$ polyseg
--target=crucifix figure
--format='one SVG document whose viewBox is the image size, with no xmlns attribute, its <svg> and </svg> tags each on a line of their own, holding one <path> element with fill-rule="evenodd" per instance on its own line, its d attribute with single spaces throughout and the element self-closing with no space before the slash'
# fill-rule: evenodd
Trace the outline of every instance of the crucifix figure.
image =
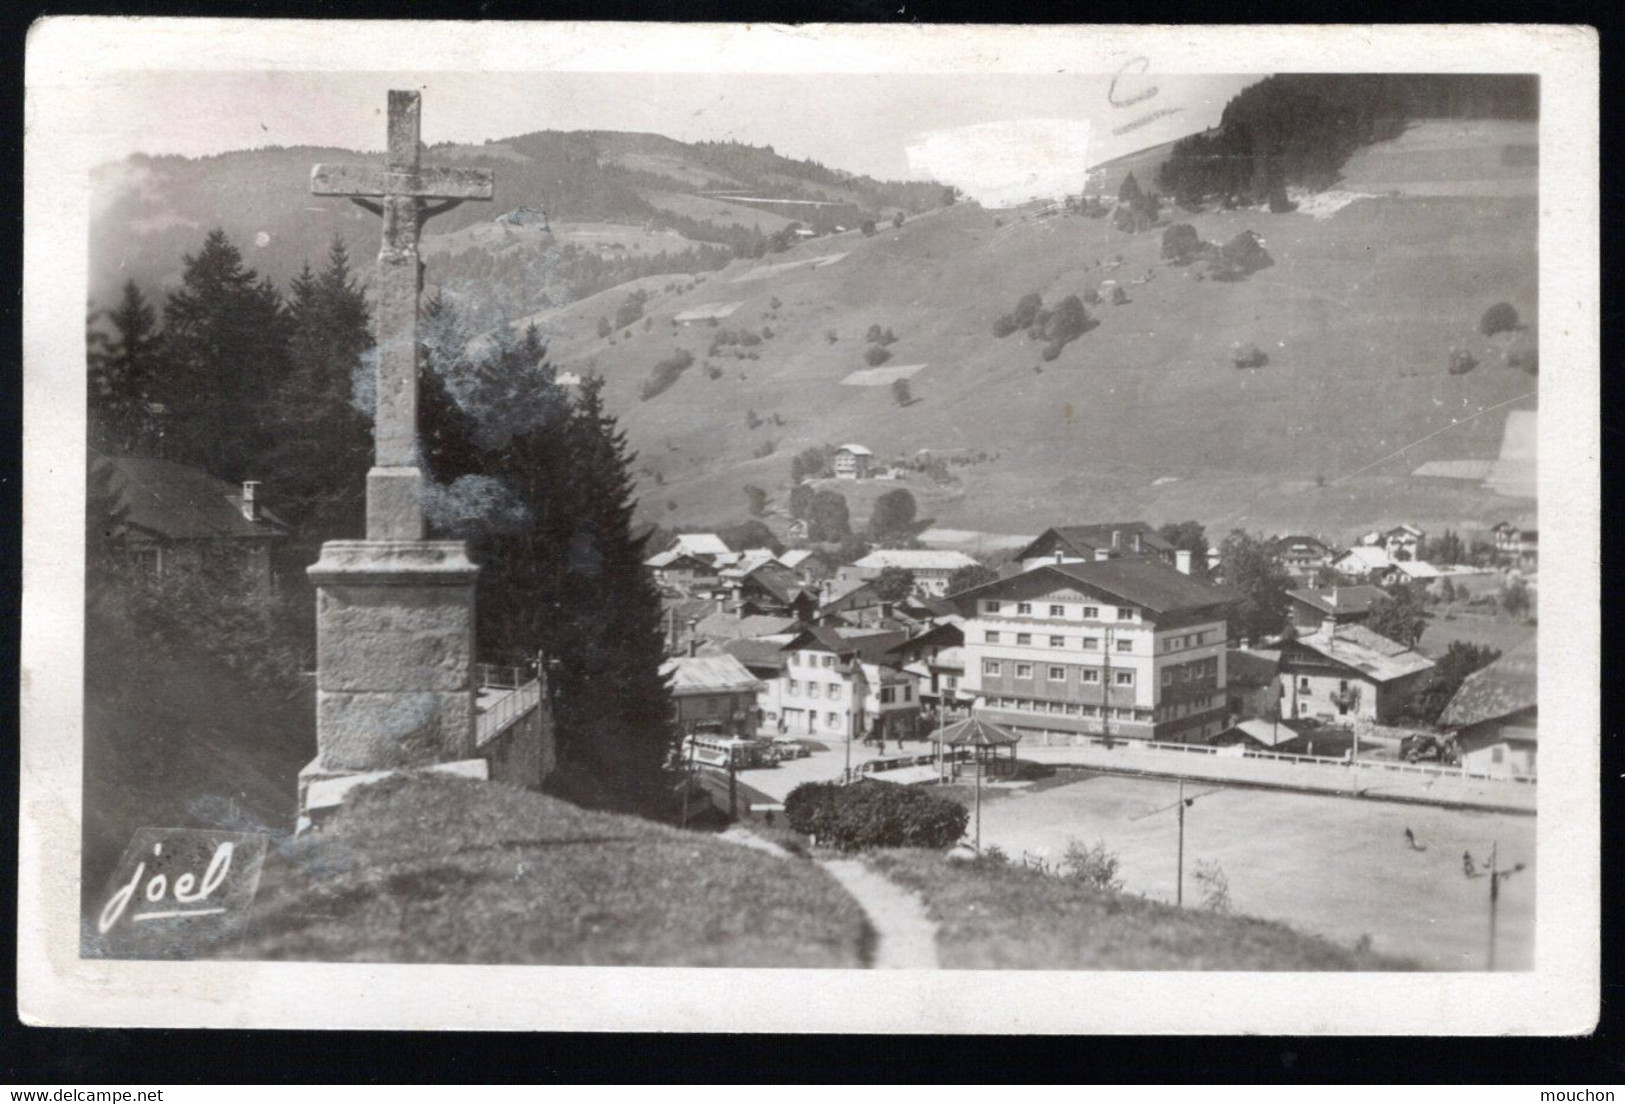
<svg viewBox="0 0 1625 1104">
<path fill-rule="evenodd" d="M 370 541 L 421 541 L 424 535 L 417 439 L 417 328 L 420 288 L 419 237 L 423 221 L 470 199 L 489 200 L 494 196 L 494 175 L 487 170 L 421 166 L 420 146 L 421 97 L 418 91 L 391 90 L 388 95 L 388 150 L 386 166 L 316 165 L 311 174 L 311 190 L 314 195 L 342 196 L 383 217 L 382 247 L 379 255 L 376 298 L 378 354 L 376 377 L 374 468 L 368 474 L 366 538 Z"/>
</svg>

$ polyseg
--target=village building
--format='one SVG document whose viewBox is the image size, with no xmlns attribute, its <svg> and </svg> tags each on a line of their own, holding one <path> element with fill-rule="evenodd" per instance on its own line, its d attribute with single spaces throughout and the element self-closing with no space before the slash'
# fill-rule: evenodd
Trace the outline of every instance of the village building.
<svg viewBox="0 0 1625 1104">
<path fill-rule="evenodd" d="M 1333 724 L 1392 723 L 1405 703 L 1426 685 L 1433 673 L 1434 662 L 1414 650 L 1357 624 L 1338 626 L 1282 643 L 1280 666 L 1281 713 L 1284 718 L 1310 719 Z"/>
<path fill-rule="evenodd" d="M 820 626 L 804 628 L 781 647 L 787 658 L 780 700 L 780 729 L 791 736 L 864 739 L 874 733 L 890 740 L 917 736 L 919 715 L 915 678 L 901 669 L 890 649 L 908 638 L 904 632 L 844 630 Z"/>
<path fill-rule="evenodd" d="M 906 569 L 912 576 L 916 593 L 942 598 L 947 594 L 949 581 L 955 572 L 965 567 L 974 566 L 978 562 L 963 552 L 944 550 L 914 549 L 877 549 L 855 562 L 836 569 L 836 580 L 846 582 L 878 579 L 887 568 Z"/>
<path fill-rule="evenodd" d="M 845 444 L 835 451 L 832 462 L 833 471 L 836 478 L 858 480 L 871 478 L 873 474 L 873 452 L 864 446 L 856 444 Z"/>
<path fill-rule="evenodd" d="M 1087 736 L 1148 740 L 1191 740 L 1211 737 L 1226 727 L 1226 607 L 1233 599 L 1231 592 L 1149 557 L 1051 564 L 955 596 L 964 618 L 965 677 L 961 688 L 977 697 L 976 713 L 1043 743 L 1070 743 Z"/>
<path fill-rule="evenodd" d="M 731 656 L 741 663 L 759 683 L 756 704 L 759 734 L 787 735 L 782 713 L 782 696 L 787 683 L 783 675 L 788 663 L 782 646 L 794 637 L 793 631 L 766 636 L 744 638 L 722 642 L 718 653 Z"/>
<path fill-rule="evenodd" d="M 969 717 L 975 699 L 962 689 L 965 669 L 963 618 L 955 615 L 940 619 L 892 648 L 892 653 L 901 669 L 916 678 L 916 693 L 930 725 L 938 726 Z"/>
<path fill-rule="evenodd" d="M 806 586 L 820 583 L 834 574 L 834 567 L 826 555 L 815 549 L 790 549 L 778 556 L 778 561 L 795 573 L 798 580 Z"/>
<path fill-rule="evenodd" d="M 676 536 L 672 550 L 701 558 L 716 563 L 718 557 L 726 557 L 730 552 L 728 545 L 715 533 L 683 533 Z"/>
<path fill-rule="evenodd" d="M 1305 534 L 1292 534 L 1275 538 L 1270 545 L 1270 551 L 1289 573 L 1306 581 L 1315 579 L 1322 570 L 1330 567 L 1335 554 L 1332 548 L 1319 538 Z"/>
<path fill-rule="evenodd" d="M 657 586 L 668 587 L 686 591 L 715 585 L 718 581 L 718 573 L 708 560 L 692 554 L 672 549 L 651 556 L 644 564 Z"/>
<path fill-rule="evenodd" d="M 235 486 L 198 469 L 171 460 L 108 456 L 93 452 L 90 461 L 93 478 L 103 478 L 116 526 L 108 540 L 134 563 L 159 575 L 178 569 L 229 566 L 243 570 L 252 586 L 267 592 L 272 584 L 272 546 L 288 537 L 288 527 L 263 505 L 261 483 L 250 481 Z"/>
<path fill-rule="evenodd" d="M 1161 538 L 1150 524 L 1136 521 L 1055 527 L 1047 530 L 1020 550 L 1015 557 L 1024 570 L 1055 563 L 1089 562 L 1121 558 L 1140 558 L 1160 560 L 1176 567 L 1176 550 L 1172 544 Z"/>
<path fill-rule="evenodd" d="M 1417 559 L 1425 537 L 1425 531 L 1405 523 L 1391 528 L 1370 532 L 1361 536 L 1358 542 L 1359 546 L 1381 548 L 1392 560 Z"/>
<path fill-rule="evenodd" d="M 1290 602 L 1288 613 L 1290 626 L 1301 634 L 1315 632 L 1327 623 L 1338 625 L 1359 623 L 1367 619 L 1376 604 L 1387 599 L 1387 594 L 1378 586 L 1362 585 L 1337 586 L 1322 589 L 1308 588 L 1296 589 L 1286 592 Z"/>
<path fill-rule="evenodd" d="M 791 570 L 773 560 L 759 564 L 729 589 L 735 606 L 741 614 L 796 618 L 800 620 L 811 620 L 818 611 L 818 598 L 815 591 L 802 585 Z"/>
<path fill-rule="evenodd" d="M 1395 561 L 1382 546 L 1360 544 L 1346 550 L 1333 561 L 1332 568 L 1338 575 L 1352 580 L 1380 582 L 1391 575 Z"/>
<path fill-rule="evenodd" d="M 753 737 L 759 728 L 758 697 L 763 684 L 732 654 L 704 656 L 683 656 L 667 660 L 660 668 L 661 675 L 669 678 L 673 722 L 683 736 L 712 735 L 733 738 Z"/>
<path fill-rule="evenodd" d="M 1469 773 L 1534 780 L 1537 775 L 1538 681 L 1536 640 L 1533 636 L 1487 666 L 1468 675 L 1441 715 L 1440 725 L 1451 731 L 1461 768 Z"/>
<path fill-rule="evenodd" d="M 1491 531 L 1498 563 L 1525 573 L 1538 571 L 1538 529 L 1526 528 L 1504 521 L 1495 526 Z"/>
</svg>

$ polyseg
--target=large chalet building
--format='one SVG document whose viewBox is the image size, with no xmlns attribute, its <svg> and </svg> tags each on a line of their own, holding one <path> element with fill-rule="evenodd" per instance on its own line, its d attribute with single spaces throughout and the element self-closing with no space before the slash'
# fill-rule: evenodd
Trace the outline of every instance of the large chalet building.
<svg viewBox="0 0 1625 1104">
<path fill-rule="evenodd" d="M 952 596 L 964 617 L 964 674 L 960 690 L 977 698 L 976 715 L 1019 732 L 1031 743 L 1070 743 L 1087 736 L 1145 740 L 1199 740 L 1216 735 L 1226 727 L 1226 606 L 1234 597 L 1229 591 L 1153 558 L 1126 557 L 1050 564 Z"/>
<path fill-rule="evenodd" d="M 1015 557 L 1025 571 L 1050 563 L 1086 562 L 1123 558 L 1158 559 L 1172 566 L 1180 559 L 1173 545 L 1159 536 L 1154 528 L 1145 522 L 1136 521 L 1052 527 L 1020 550 Z"/>
</svg>

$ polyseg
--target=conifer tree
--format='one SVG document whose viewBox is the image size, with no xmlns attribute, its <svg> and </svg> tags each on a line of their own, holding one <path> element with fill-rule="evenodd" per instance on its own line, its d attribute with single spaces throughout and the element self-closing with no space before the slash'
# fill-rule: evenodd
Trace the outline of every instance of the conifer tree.
<svg viewBox="0 0 1625 1104">
<path fill-rule="evenodd" d="M 157 327 L 157 314 L 133 279 L 125 283 L 119 306 L 102 313 L 92 312 L 88 343 L 88 374 L 89 436 L 94 447 L 114 455 L 148 454 L 156 450 L 159 426 L 148 406 L 161 370 L 162 342 Z M 111 334 L 95 325 L 103 316 L 111 328 Z"/>
</svg>

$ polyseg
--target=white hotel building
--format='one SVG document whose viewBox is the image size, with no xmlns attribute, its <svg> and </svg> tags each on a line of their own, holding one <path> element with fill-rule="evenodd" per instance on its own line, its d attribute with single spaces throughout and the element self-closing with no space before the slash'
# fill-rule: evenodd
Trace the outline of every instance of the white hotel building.
<svg viewBox="0 0 1625 1104">
<path fill-rule="evenodd" d="M 1030 744 L 1067 743 L 1084 736 L 1173 741 L 1215 735 L 1226 726 L 1226 606 L 1233 596 L 1223 589 L 1154 559 L 1116 559 L 1047 565 L 952 596 L 964 616 L 965 675 L 960 688 L 977 699 L 976 714 L 1021 733 Z"/>
</svg>

